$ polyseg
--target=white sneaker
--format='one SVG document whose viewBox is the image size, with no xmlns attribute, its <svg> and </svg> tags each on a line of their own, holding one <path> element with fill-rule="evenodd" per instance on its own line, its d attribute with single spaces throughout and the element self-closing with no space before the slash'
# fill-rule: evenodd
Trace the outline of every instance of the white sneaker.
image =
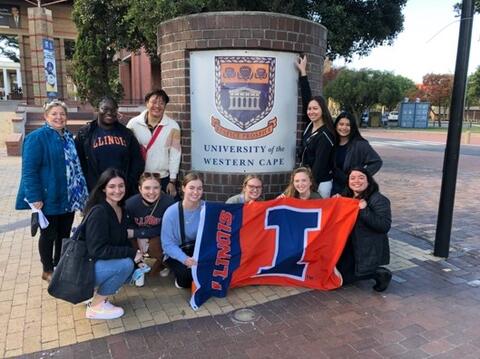
<svg viewBox="0 0 480 359">
<path fill-rule="evenodd" d="M 124 310 L 120 307 L 115 306 L 108 301 L 104 301 L 99 305 L 92 307 L 90 303 L 87 307 L 86 314 L 86 318 L 89 319 L 103 320 L 114 319 L 121 317 L 124 313 Z"/>
<path fill-rule="evenodd" d="M 177 283 L 177 279 L 176 278 L 174 283 L 176 288 L 181 289 L 185 289 L 183 287 L 179 286 L 178 281 Z"/>
<path fill-rule="evenodd" d="M 170 269 L 167 267 L 164 268 L 164 269 L 159 272 L 161 273 L 159 273 L 161 277 L 168 277 L 170 273 Z"/>
<path fill-rule="evenodd" d="M 143 273 L 135 282 L 135 286 L 138 287 L 143 287 L 145 283 L 145 276 Z"/>
</svg>

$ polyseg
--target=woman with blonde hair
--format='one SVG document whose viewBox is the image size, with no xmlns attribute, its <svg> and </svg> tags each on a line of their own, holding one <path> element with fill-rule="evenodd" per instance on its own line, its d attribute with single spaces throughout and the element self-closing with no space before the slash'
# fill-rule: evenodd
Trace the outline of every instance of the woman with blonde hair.
<svg viewBox="0 0 480 359">
<path fill-rule="evenodd" d="M 139 249 L 146 255 L 156 259 L 155 263 L 150 274 L 155 274 L 159 272 L 162 277 L 166 277 L 169 273 L 169 269 L 163 266 L 163 252 L 161 247 L 160 236 L 162 220 L 164 214 L 167 208 L 174 203 L 173 197 L 161 191 L 161 178 L 159 173 L 144 172 L 140 177 L 138 187 L 139 193 L 126 200 L 125 206 L 128 225 L 128 238 L 132 239 L 132 244 L 134 248 Z M 144 286 L 144 276 L 142 276 L 134 283 L 138 286 Z"/>
<path fill-rule="evenodd" d="M 262 194 L 263 182 L 259 176 L 254 174 L 247 174 L 244 178 L 242 185 L 242 192 L 227 199 L 226 203 L 230 204 L 243 203 L 250 203 L 248 202 L 259 200 Z"/>
<path fill-rule="evenodd" d="M 311 170 L 307 167 L 299 167 L 293 171 L 291 175 L 289 184 L 287 188 L 283 194 L 278 197 L 289 197 L 301 199 L 305 200 L 314 199 L 318 199 L 322 198 L 316 190 L 315 184 Z"/>
</svg>

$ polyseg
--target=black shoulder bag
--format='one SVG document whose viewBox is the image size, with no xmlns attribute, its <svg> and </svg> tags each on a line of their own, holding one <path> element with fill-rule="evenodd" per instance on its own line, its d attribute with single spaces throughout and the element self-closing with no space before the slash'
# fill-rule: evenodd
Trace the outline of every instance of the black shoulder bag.
<svg viewBox="0 0 480 359">
<path fill-rule="evenodd" d="M 76 304 L 92 298 L 94 293 L 95 275 L 94 270 L 95 260 L 88 255 L 87 246 L 85 240 L 85 230 L 86 222 L 93 210 L 92 208 L 70 238 L 63 239 L 61 258 L 53 273 L 52 279 L 48 287 L 48 293 L 53 297 L 64 300 L 73 304 Z"/>
<path fill-rule="evenodd" d="M 195 242 L 196 241 L 192 241 L 186 242 L 185 229 L 184 218 L 184 214 L 183 207 L 181 199 L 178 203 L 179 209 L 179 219 L 180 229 L 181 239 L 181 243 L 180 247 L 185 254 L 190 257 L 192 257 L 194 252 Z"/>
</svg>

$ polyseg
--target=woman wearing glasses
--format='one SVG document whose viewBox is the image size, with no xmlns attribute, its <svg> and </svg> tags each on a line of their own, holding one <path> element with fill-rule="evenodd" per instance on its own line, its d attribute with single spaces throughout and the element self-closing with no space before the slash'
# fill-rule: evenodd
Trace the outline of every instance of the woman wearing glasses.
<svg viewBox="0 0 480 359">
<path fill-rule="evenodd" d="M 148 254 L 151 257 L 157 259 L 150 273 L 154 274 L 159 272 L 163 278 L 169 275 L 169 268 L 162 269 L 163 265 L 163 252 L 161 248 L 160 235 L 161 230 L 162 218 L 167 208 L 175 202 L 169 194 L 162 193 L 161 188 L 161 179 L 159 173 L 153 173 L 145 172 L 140 176 L 138 189 L 139 193 L 129 198 L 126 202 L 126 207 L 128 227 L 128 238 L 134 239 L 132 244 L 144 254 Z M 135 282 L 137 286 L 144 286 L 144 275 Z"/>
<path fill-rule="evenodd" d="M 242 192 L 227 199 L 226 203 L 230 204 L 247 203 L 254 201 L 259 200 L 262 194 L 263 183 L 260 177 L 254 174 L 250 174 L 244 177 L 242 188 Z"/>
<path fill-rule="evenodd" d="M 163 217 L 161 232 L 161 239 L 163 251 L 167 257 L 166 263 L 175 274 L 175 286 L 178 288 L 190 288 L 193 280 L 191 271 L 191 267 L 197 264 L 196 260 L 193 257 L 193 251 L 199 225 L 201 210 L 204 202 L 201 198 L 203 194 L 203 183 L 199 175 L 195 173 L 188 173 L 184 178 L 182 182 L 183 200 L 171 205 L 166 211 Z"/>
</svg>

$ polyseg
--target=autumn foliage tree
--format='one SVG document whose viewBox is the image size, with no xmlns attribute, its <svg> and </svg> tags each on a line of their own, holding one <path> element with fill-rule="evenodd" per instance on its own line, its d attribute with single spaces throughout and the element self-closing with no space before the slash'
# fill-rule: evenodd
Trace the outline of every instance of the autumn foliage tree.
<svg viewBox="0 0 480 359">
<path fill-rule="evenodd" d="M 438 121 L 446 117 L 447 109 L 449 107 L 450 103 L 453 86 L 453 75 L 449 74 L 435 74 L 431 73 L 424 76 L 423 79 L 423 90 L 425 94 L 425 99 L 430 102 L 432 106 L 436 106 L 439 110 L 436 114 L 434 110 L 435 115 L 437 115 Z"/>
</svg>

